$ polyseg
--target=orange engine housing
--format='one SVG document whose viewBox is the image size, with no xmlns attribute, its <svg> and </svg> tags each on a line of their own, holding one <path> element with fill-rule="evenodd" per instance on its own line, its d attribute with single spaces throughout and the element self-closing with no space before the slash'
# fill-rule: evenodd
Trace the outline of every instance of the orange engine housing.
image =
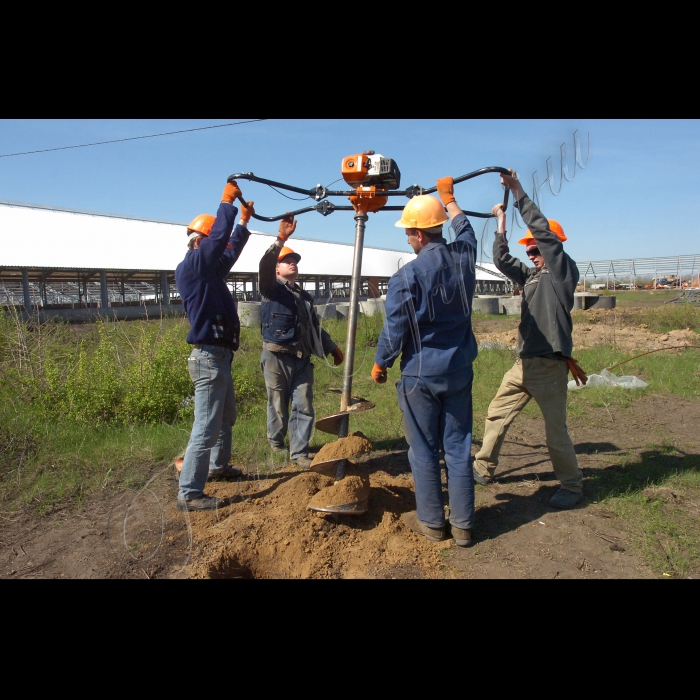
<svg viewBox="0 0 700 700">
<path fill-rule="evenodd" d="M 352 186 L 365 182 L 369 170 L 371 166 L 371 162 L 367 154 L 354 154 L 344 158 L 341 165 L 341 174 L 346 183 Z"/>
<path fill-rule="evenodd" d="M 370 187 L 357 187 L 355 195 L 351 195 L 349 199 L 355 211 L 366 213 L 374 213 L 380 210 L 387 204 L 388 197 L 382 193 L 385 191 L 372 186 Z"/>
</svg>

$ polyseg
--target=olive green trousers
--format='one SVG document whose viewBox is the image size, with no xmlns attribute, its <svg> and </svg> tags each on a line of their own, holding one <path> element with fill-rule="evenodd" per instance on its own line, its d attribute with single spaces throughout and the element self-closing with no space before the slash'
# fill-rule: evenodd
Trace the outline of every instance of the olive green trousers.
<svg viewBox="0 0 700 700">
<path fill-rule="evenodd" d="M 582 475 L 566 423 L 566 409 L 568 374 L 568 367 L 565 361 L 540 357 L 530 358 L 518 358 L 512 368 L 505 374 L 496 395 L 489 405 L 482 446 L 475 456 L 474 469 L 483 476 L 493 477 L 499 460 L 499 455 L 508 429 L 515 418 L 533 397 L 540 408 L 545 422 L 546 442 L 555 474 L 564 488 L 577 492 L 582 492 Z"/>
</svg>

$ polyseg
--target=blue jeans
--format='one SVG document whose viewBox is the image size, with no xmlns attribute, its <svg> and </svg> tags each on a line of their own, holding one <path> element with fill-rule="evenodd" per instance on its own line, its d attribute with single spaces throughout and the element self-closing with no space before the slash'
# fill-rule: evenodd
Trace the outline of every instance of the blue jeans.
<svg viewBox="0 0 700 700">
<path fill-rule="evenodd" d="M 472 410 L 472 391 L 473 371 L 471 367 L 445 376 L 404 377 L 397 384 L 399 405 L 402 411 L 405 435 L 409 446 L 408 456 L 414 479 L 418 519 L 430 527 L 441 528 L 446 524 L 441 481 L 440 448 L 444 449 L 444 458 L 447 469 L 450 522 L 458 528 L 471 529 L 474 521 L 474 482 L 471 457 L 473 415 Z"/>
<path fill-rule="evenodd" d="M 202 496 L 208 476 L 223 472 L 231 457 L 232 428 L 236 421 L 237 409 L 231 371 L 233 352 L 222 347 L 202 345 L 201 349 L 193 348 L 188 359 L 188 370 L 195 387 L 194 410 L 194 423 L 184 458 L 180 477 L 178 499 L 191 500 Z"/>
<path fill-rule="evenodd" d="M 313 395 L 314 367 L 309 358 L 302 359 L 290 354 L 263 349 L 261 359 L 261 367 L 263 371 L 267 390 L 268 403 L 267 408 L 267 438 L 270 444 L 277 447 L 284 447 L 285 436 L 289 427 L 289 446 L 291 459 L 308 455 L 310 441 L 313 435 L 314 425 Z M 292 405 L 291 420 L 289 414 L 290 400 Z"/>
</svg>

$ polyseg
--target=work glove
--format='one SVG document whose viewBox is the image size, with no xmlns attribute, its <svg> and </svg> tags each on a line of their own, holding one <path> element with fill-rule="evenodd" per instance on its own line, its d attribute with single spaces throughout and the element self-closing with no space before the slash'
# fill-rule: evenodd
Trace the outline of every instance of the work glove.
<svg viewBox="0 0 700 700">
<path fill-rule="evenodd" d="M 344 356 L 340 348 L 337 347 L 332 350 L 330 354 L 334 357 L 334 367 L 339 365 L 344 361 Z"/>
<path fill-rule="evenodd" d="M 250 221 L 251 217 L 255 212 L 254 205 L 254 201 L 248 201 L 245 205 L 241 205 L 241 221 L 247 223 Z"/>
<path fill-rule="evenodd" d="M 223 191 L 221 202 L 224 203 L 224 202 L 232 204 L 238 197 L 242 197 L 242 193 L 235 180 L 230 180 L 226 185 Z"/>
<path fill-rule="evenodd" d="M 296 229 L 297 223 L 292 214 L 288 214 L 284 216 L 280 222 L 279 229 L 278 238 L 283 241 L 286 242 Z"/>
<path fill-rule="evenodd" d="M 387 380 L 387 367 L 382 367 L 375 362 L 371 374 L 372 378 L 376 384 L 384 384 Z"/>
<path fill-rule="evenodd" d="M 578 362 L 576 359 L 567 357 L 566 360 L 568 366 L 575 381 L 577 386 L 584 385 L 587 383 L 588 379 L 587 375 L 578 364 Z"/>
<path fill-rule="evenodd" d="M 455 202 L 453 187 L 453 178 L 448 176 L 437 180 L 437 191 L 445 207 L 449 204 Z"/>
</svg>

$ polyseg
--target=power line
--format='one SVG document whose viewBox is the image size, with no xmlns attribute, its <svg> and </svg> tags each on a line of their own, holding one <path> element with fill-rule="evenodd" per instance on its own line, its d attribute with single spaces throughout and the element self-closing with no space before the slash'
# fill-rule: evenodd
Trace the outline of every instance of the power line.
<svg viewBox="0 0 700 700">
<path fill-rule="evenodd" d="M 71 146 L 52 148 L 23 152 L 4 154 L 0 154 L 0 158 L 18 156 L 79 148 L 121 142 L 130 141 L 176 134 L 227 127 L 255 122 L 266 121 L 266 119 L 253 119 L 243 121 L 195 128 L 135 137 L 124 138 Z"/>
</svg>

